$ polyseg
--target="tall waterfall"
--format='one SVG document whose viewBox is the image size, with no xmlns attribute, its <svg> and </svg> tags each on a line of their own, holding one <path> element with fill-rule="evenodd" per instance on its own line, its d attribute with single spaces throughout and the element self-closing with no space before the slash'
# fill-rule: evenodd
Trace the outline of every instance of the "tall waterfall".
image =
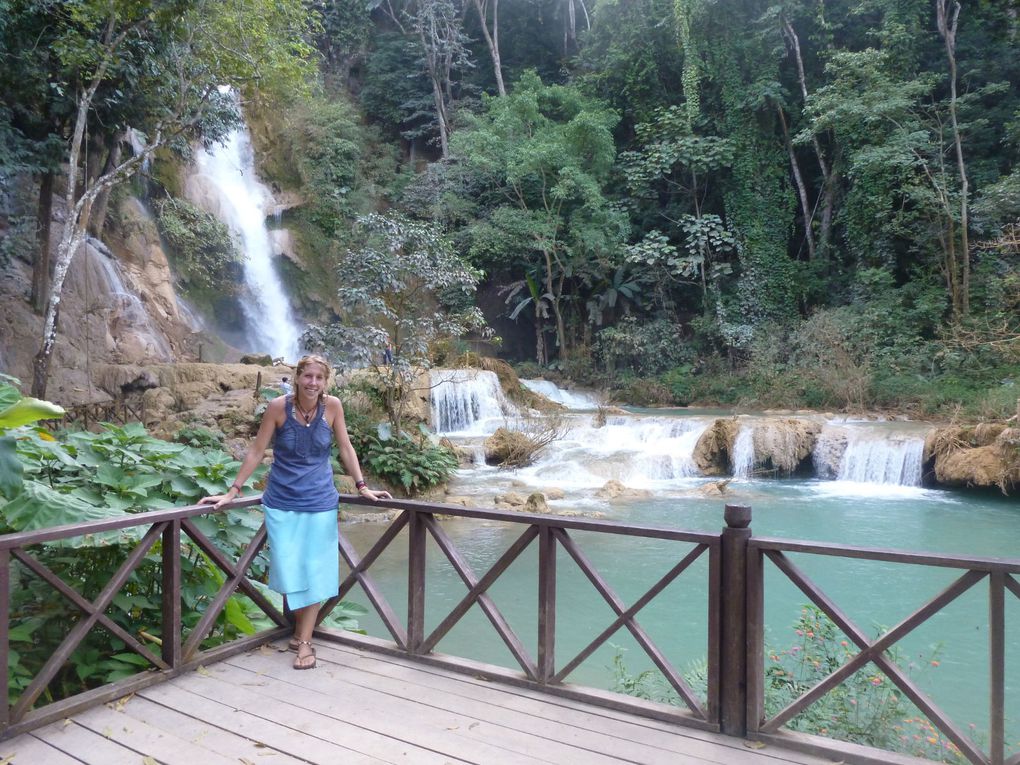
<svg viewBox="0 0 1020 765">
<path fill-rule="evenodd" d="M 815 469 L 820 477 L 863 483 L 919 486 L 922 480 L 924 439 L 924 432 L 905 432 L 892 426 L 880 427 L 875 425 L 831 424 L 824 428 L 817 441 L 814 456 Z"/>
<path fill-rule="evenodd" d="M 294 361 L 300 354 L 299 339 L 301 332 L 272 261 L 273 250 L 266 220 L 272 198 L 270 192 L 257 178 L 250 135 L 246 125 L 231 132 L 224 144 L 216 145 L 212 149 L 198 148 L 195 158 L 196 173 L 187 180 L 186 192 L 195 203 L 215 215 L 231 229 L 244 251 L 244 276 L 247 293 L 241 301 L 248 332 L 249 350 Z"/>
</svg>

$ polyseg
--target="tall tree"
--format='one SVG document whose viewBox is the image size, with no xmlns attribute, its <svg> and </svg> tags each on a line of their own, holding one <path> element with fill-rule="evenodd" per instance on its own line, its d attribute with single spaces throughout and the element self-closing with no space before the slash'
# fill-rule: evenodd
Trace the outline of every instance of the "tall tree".
<svg viewBox="0 0 1020 765">
<path fill-rule="evenodd" d="M 493 62 L 493 69 L 497 87 L 497 91 L 500 96 L 506 95 L 506 90 L 503 79 L 501 57 L 499 47 L 499 0 L 472 0 L 479 17 L 482 31 Z M 491 6 L 491 31 L 489 27 L 489 10 Z"/>
</svg>

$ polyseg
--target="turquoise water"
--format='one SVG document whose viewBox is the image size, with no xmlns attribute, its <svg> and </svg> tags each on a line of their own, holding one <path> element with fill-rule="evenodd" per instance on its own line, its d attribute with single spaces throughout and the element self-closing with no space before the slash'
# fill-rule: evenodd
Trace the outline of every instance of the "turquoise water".
<svg viewBox="0 0 1020 765">
<path fill-rule="evenodd" d="M 626 523 L 702 531 L 719 531 L 725 502 L 753 506 L 753 534 L 862 546 L 1007 558 L 1020 558 L 1020 504 L 1013 498 L 892 486 L 819 481 L 733 481 L 724 499 L 700 496 L 705 479 L 692 479 L 649 498 L 612 502 L 584 498 L 550 503 L 554 510 L 593 513 Z M 983 581 L 905 638 L 896 648 L 900 663 L 958 724 L 987 730 L 988 668 L 988 587 Z M 793 559 L 868 635 L 894 625 L 958 577 L 952 570 L 794 554 Z M 638 621 L 674 665 L 690 678 L 705 657 L 707 558 L 701 558 L 638 616 Z M 571 535 L 628 606 L 692 548 L 689 544 L 578 532 Z M 614 614 L 562 549 L 558 553 L 557 666 L 563 666 L 612 621 Z M 489 592 L 533 657 L 536 653 L 537 548 L 533 544 Z M 525 525 L 448 520 L 442 525 L 480 577 L 524 529 Z M 770 564 L 766 564 L 766 639 L 771 653 L 787 649 L 800 642 L 792 628 L 807 598 Z M 436 650 L 516 669 L 516 663 L 476 605 Z M 570 682 L 611 688 L 614 660 L 621 660 L 632 678 L 653 667 L 627 631 L 619 632 L 570 676 Z M 465 595 L 467 589 L 434 544 L 428 555 L 427 632 Z M 1020 735 L 1020 603 L 1007 592 L 1007 726 L 1014 740 Z M 406 546 L 399 543 L 371 569 L 399 614 L 406 610 Z M 362 553 L 380 532 L 380 528 L 354 524 L 347 529 Z M 370 635 L 389 637 L 379 619 L 369 616 L 362 621 Z M 475 472 L 462 478 L 481 500 L 483 482 Z M 505 474 L 492 475 L 496 491 L 504 489 Z M 368 605 L 358 594 L 352 600 Z"/>
</svg>

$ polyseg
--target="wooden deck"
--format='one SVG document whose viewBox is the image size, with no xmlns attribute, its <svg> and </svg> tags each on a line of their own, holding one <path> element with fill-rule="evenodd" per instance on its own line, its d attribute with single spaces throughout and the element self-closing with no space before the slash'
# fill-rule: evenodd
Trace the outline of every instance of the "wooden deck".
<svg viewBox="0 0 1020 765">
<path fill-rule="evenodd" d="M 0 762 L 6 765 L 62 765 L 66 763 L 124 764 L 255 765 L 406 763 L 425 765 L 450 763 L 592 765 L 616 763 L 661 763 L 665 765 L 749 765 L 820 764 L 832 761 L 764 746 L 758 749 L 739 739 L 711 734 L 433 668 L 403 659 L 332 644 L 318 644 L 318 668 L 300 673 L 290 668 L 292 655 L 270 645 L 145 689 L 131 696 L 1 743 Z"/>
</svg>

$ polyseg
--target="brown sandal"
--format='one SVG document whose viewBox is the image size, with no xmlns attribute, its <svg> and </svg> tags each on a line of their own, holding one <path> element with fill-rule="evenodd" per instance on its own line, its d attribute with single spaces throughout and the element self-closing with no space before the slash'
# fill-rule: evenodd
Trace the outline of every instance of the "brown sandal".
<svg viewBox="0 0 1020 765">
<path fill-rule="evenodd" d="M 301 643 L 298 638 L 294 637 L 288 641 L 287 650 L 293 652 L 297 652 Z"/>
<path fill-rule="evenodd" d="M 317 665 L 316 652 L 310 641 L 296 641 L 297 645 L 297 655 L 292 665 L 294 670 L 303 670 L 314 669 Z M 308 646 L 309 653 L 302 656 L 300 652 L 301 646 Z M 307 663 L 310 658 L 312 663 Z"/>
</svg>

